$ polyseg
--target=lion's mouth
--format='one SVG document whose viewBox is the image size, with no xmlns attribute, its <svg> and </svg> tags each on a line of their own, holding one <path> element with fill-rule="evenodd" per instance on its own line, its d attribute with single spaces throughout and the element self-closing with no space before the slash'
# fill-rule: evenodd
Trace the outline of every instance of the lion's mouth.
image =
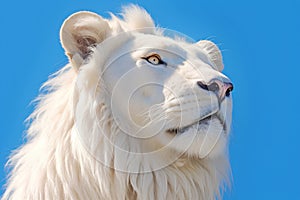
<svg viewBox="0 0 300 200">
<path fill-rule="evenodd" d="M 218 113 L 214 113 L 216 114 L 213 114 L 201 119 L 200 120 L 183 127 L 173 128 L 167 130 L 168 133 L 175 134 L 181 134 L 185 132 L 191 128 L 195 126 L 196 126 L 197 130 L 203 127 L 204 126 L 209 126 L 209 122 L 214 118 L 219 120 L 223 127 L 223 130 L 226 130 L 226 126 L 225 122 Z"/>
</svg>

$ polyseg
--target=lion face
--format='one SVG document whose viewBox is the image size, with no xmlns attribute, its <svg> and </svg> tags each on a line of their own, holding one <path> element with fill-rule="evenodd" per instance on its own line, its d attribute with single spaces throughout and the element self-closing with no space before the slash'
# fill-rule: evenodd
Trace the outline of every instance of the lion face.
<svg viewBox="0 0 300 200">
<path fill-rule="evenodd" d="M 230 80 L 220 72 L 210 61 L 209 56 L 201 44 L 194 44 L 177 41 L 163 36 L 149 35 L 137 33 L 131 35 L 130 40 L 121 46 L 122 52 L 116 52 L 110 57 L 112 58 L 102 73 L 103 81 L 107 86 L 107 91 L 110 91 L 109 96 L 109 103 L 113 113 L 114 118 L 122 130 L 133 137 L 144 139 L 155 138 L 156 142 L 182 152 L 203 157 L 209 154 L 213 155 L 223 151 L 226 146 L 231 120 L 231 106 L 230 87 L 222 90 L 227 90 L 227 95 L 220 97 L 217 92 L 200 87 L 199 82 L 208 84 L 213 80 L 217 80 L 223 83 L 230 83 Z M 123 51 L 123 49 L 131 49 L 129 52 Z"/>
<path fill-rule="evenodd" d="M 108 124 L 114 124 L 112 128 L 102 127 L 101 131 L 109 138 L 111 144 L 116 145 L 120 148 L 130 149 L 140 153 L 159 151 L 161 149 L 165 149 L 179 153 L 202 158 L 209 156 L 214 157 L 225 152 L 231 121 L 232 100 L 230 94 L 233 87 L 230 80 L 221 72 L 223 68 L 221 53 L 217 46 L 209 41 L 201 41 L 197 43 L 192 43 L 168 37 L 160 33 L 154 28 L 146 28 L 149 24 L 154 27 L 152 20 L 144 16 L 144 20 L 141 27 L 129 27 L 130 19 L 126 21 L 120 21 L 117 26 L 95 14 L 87 12 L 80 12 L 67 19 L 61 31 L 62 43 L 71 62 L 78 73 L 76 105 L 79 115 L 93 109 L 85 104 L 98 105 L 105 105 L 106 113 L 111 120 Z M 78 132 L 86 137 L 86 133 L 89 129 L 85 121 L 96 121 L 101 124 L 101 108 L 94 109 L 99 119 L 87 115 L 85 119 L 77 115 L 78 127 L 85 127 L 85 129 L 79 128 Z M 136 148 L 130 147 L 132 139 L 140 146 Z M 113 131 L 118 130 L 118 134 L 111 136 Z M 95 135 L 87 143 L 95 140 Z M 123 143 L 116 141 L 121 138 Z"/>
</svg>

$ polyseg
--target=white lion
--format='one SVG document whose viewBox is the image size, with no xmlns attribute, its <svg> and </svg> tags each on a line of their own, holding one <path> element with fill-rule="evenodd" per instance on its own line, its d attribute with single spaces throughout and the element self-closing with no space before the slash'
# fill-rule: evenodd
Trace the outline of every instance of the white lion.
<svg viewBox="0 0 300 200">
<path fill-rule="evenodd" d="M 9 162 L 11 171 L 6 190 L 2 199 L 35 199 L 108 199 L 198 199 L 207 200 L 219 198 L 224 184 L 228 179 L 229 167 L 227 151 L 229 132 L 231 121 L 231 101 L 230 93 L 233 87 L 228 78 L 221 73 L 223 67 L 221 53 L 215 44 L 205 40 L 193 44 L 179 37 L 167 37 L 162 29 L 156 28 L 149 14 L 144 10 L 136 6 L 128 6 L 124 10 L 122 19 L 112 15 L 111 19 L 104 19 L 99 15 L 89 12 L 75 13 L 66 20 L 61 29 L 61 41 L 70 62 L 44 85 L 48 92 L 40 95 L 38 105 L 31 117 L 31 124 L 28 130 L 28 141 L 13 154 Z"/>
</svg>

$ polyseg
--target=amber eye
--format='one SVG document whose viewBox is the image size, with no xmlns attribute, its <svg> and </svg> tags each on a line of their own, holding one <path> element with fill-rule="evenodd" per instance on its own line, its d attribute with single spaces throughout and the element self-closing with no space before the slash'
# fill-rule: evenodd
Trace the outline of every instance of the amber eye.
<svg viewBox="0 0 300 200">
<path fill-rule="evenodd" d="M 154 65 L 159 65 L 161 64 L 166 65 L 166 64 L 161 58 L 158 54 L 154 54 L 146 57 L 141 57 L 150 63 Z"/>
</svg>

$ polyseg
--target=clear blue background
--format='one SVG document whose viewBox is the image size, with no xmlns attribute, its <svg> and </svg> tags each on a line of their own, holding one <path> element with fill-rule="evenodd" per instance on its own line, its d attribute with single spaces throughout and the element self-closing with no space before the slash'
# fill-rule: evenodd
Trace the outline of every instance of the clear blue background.
<svg viewBox="0 0 300 200">
<path fill-rule="evenodd" d="M 300 199 L 300 132 L 299 101 L 300 97 L 299 80 L 300 66 L 299 62 L 300 52 L 300 0 L 270 1 L 253 0 L 249 1 L 221 1 L 213 0 L 207 1 L 195 0 L 173 1 L 154 0 L 142 1 L 135 0 L 130 2 L 136 3 L 146 8 L 161 27 L 169 28 L 183 33 L 197 40 L 209 38 L 218 44 L 223 51 L 225 67 L 225 73 L 233 80 L 235 87 L 233 94 L 234 101 L 233 128 L 230 147 L 232 168 L 234 178 L 232 191 L 226 193 L 225 199 L 243 200 L 288 199 Z M 32 0 L 20 1 L 11 0 L 1 2 L 0 23 L 0 43 L 1 73 L 0 84 L 1 90 L 0 135 L 0 182 L 4 185 L 5 173 L 3 167 L 11 150 L 22 144 L 25 126 L 24 121 L 33 109 L 30 103 L 38 94 L 39 88 L 49 75 L 65 65 L 67 61 L 59 42 L 59 30 L 63 20 L 73 12 L 81 10 L 91 10 L 107 17 L 107 11 L 119 12 L 122 5 L 126 5 L 130 1 L 79 0 L 60 0 L 44 1 Z"/>
</svg>

